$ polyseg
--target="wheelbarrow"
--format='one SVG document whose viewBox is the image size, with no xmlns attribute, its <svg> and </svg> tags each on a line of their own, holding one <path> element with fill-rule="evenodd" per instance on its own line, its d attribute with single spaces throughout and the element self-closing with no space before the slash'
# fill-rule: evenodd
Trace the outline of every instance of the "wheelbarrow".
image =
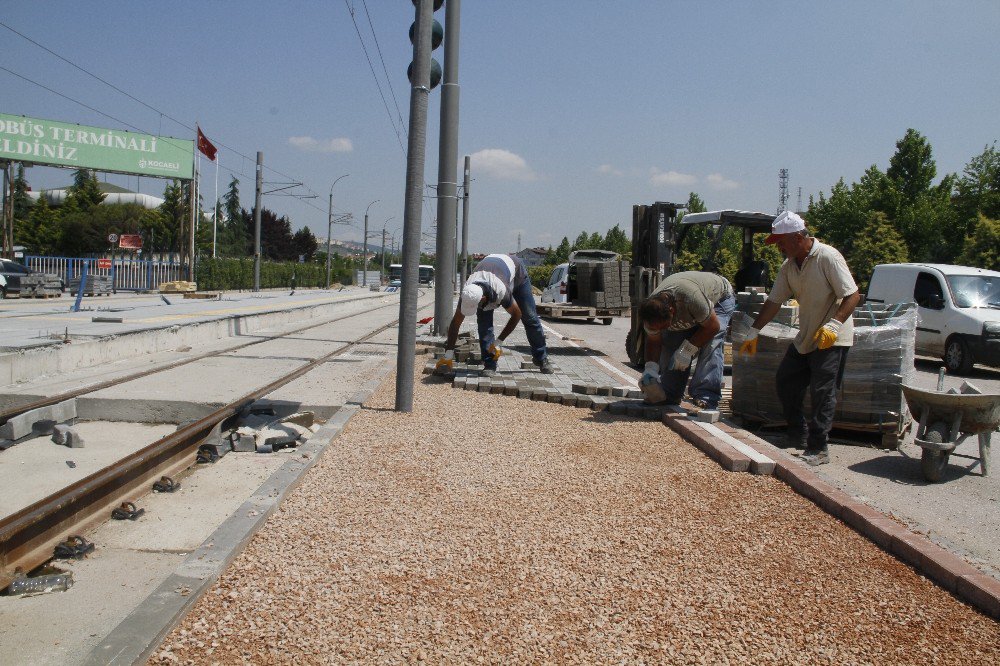
<svg viewBox="0 0 1000 666">
<path fill-rule="evenodd" d="M 958 445 L 971 435 L 978 435 L 979 441 L 980 463 L 983 476 L 988 476 L 991 438 L 992 432 L 1000 427 L 1000 395 L 974 392 L 945 392 L 914 387 L 903 384 L 902 390 L 910 411 L 916 418 L 918 423 L 914 438 L 915 443 L 922 448 L 921 466 L 924 477 L 931 482 L 940 481 L 950 456 Z"/>
</svg>

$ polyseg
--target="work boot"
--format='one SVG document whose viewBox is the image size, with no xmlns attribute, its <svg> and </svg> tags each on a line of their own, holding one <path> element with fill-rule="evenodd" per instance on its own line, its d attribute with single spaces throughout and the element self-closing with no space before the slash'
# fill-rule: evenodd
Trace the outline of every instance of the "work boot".
<svg viewBox="0 0 1000 666">
<path fill-rule="evenodd" d="M 800 459 L 810 466 L 816 466 L 830 463 L 828 449 L 806 449 Z"/>
<path fill-rule="evenodd" d="M 535 364 L 539 367 L 541 374 L 554 374 L 554 368 L 551 363 L 547 357 L 541 362 Z"/>
<path fill-rule="evenodd" d="M 493 377 L 497 374 L 497 370 L 494 368 L 484 368 L 480 373 L 480 377 Z"/>
</svg>

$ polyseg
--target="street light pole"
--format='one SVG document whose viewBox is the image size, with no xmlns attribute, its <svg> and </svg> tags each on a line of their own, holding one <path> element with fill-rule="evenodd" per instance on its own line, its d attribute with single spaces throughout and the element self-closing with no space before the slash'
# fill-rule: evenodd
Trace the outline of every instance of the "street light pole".
<svg viewBox="0 0 1000 666">
<path fill-rule="evenodd" d="M 331 284 L 331 247 L 332 225 L 332 198 L 333 188 L 339 180 L 349 175 L 348 173 L 336 178 L 331 186 L 329 198 L 328 221 L 326 268 L 326 289 L 329 289 Z"/>
<path fill-rule="evenodd" d="M 368 249 L 367 245 L 368 235 L 368 211 L 373 204 L 378 202 L 381 200 L 373 200 L 366 208 L 364 223 L 364 238 L 363 243 L 364 251 L 363 286 L 367 286 Z"/>
<path fill-rule="evenodd" d="M 381 252 L 382 258 L 381 275 L 381 279 L 384 280 L 385 276 L 385 255 L 386 231 L 388 222 L 395 218 L 394 216 L 389 218 L 384 222 L 382 231 Z"/>
</svg>

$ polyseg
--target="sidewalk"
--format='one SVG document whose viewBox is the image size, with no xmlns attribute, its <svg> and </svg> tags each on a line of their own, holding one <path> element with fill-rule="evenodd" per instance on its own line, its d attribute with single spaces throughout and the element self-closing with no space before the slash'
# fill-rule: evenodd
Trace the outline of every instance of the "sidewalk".
<svg viewBox="0 0 1000 666">
<path fill-rule="evenodd" d="M 458 391 L 438 378 L 418 375 L 413 414 L 392 412 L 394 379 L 389 376 L 245 550 L 154 655 L 153 663 L 196 662 L 313 663 L 330 661 L 488 663 L 555 661 L 707 663 L 997 663 L 1000 659 L 1000 625 L 963 604 L 773 477 L 728 473 L 661 423 L 478 391 Z"/>
</svg>

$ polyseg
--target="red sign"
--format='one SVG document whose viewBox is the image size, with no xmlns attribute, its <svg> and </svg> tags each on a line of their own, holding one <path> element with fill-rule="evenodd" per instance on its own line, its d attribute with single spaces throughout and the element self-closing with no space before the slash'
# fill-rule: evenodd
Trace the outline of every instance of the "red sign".
<svg viewBox="0 0 1000 666">
<path fill-rule="evenodd" d="M 135 234 L 121 234 L 119 241 L 119 247 L 123 249 L 142 249 L 142 239 L 141 235 Z"/>
<path fill-rule="evenodd" d="M 112 263 L 111 259 L 107 258 L 99 258 L 97 262 L 97 269 L 111 269 Z"/>
</svg>

